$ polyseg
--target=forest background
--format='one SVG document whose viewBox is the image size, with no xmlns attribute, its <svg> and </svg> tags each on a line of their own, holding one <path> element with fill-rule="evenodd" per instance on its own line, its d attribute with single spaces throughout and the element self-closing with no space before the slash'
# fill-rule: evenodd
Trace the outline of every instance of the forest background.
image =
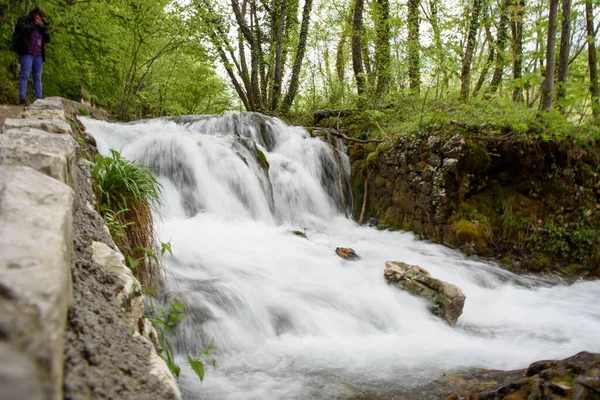
<svg viewBox="0 0 600 400">
<path fill-rule="evenodd" d="M 317 109 L 361 109 L 368 119 L 381 122 L 393 120 L 397 129 L 457 118 L 471 123 L 506 124 L 524 130 L 544 112 L 552 134 L 580 133 L 597 137 L 600 114 L 597 66 L 598 0 L 408 0 L 404 1 L 374 0 L 325 1 L 321 0 L 189 0 L 49 0 L 39 3 L 47 10 L 52 38 L 43 77 L 45 94 L 92 102 L 125 120 L 166 115 L 219 113 L 237 109 L 282 116 L 302 122 Z M 0 0 L 0 101 L 11 103 L 17 102 L 18 57 L 8 50 L 15 20 L 34 5 L 30 0 Z"/>
</svg>

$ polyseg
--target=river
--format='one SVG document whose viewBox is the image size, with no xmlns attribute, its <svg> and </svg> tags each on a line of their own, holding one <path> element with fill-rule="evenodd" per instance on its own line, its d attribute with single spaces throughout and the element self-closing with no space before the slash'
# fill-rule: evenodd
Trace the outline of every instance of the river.
<svg viewBox="0 0 600 400">
<path fill-rule="evenodd" d="M 301 128 L 287 126 L 279 120 L 252 114 L 231 113 L 224 116 L 154 119 L 124 125 L 80 118 L 104 155 L 112 148 L 121 151 L 124 157 L 150 166 L 163 186 L 163 202 L 155 214 L 160 240 L 172 244 L 173 255 L 166 258 L 168 292 L 186 305 L 186 317 L 178 329 L 178 359 L 182 365 L 180 383 L 185 392 L 204 399 L 327 399 L 351 397 L 366 390 L 400 392 L 427 384 L 449 370 L 474 367 L 490 369 L 518 369 L 536 360 L 564 358 L 584 350 L 600 353 L 600 282 L 582 282 L 571 285 L 551 285 L 535 278 L 520 277 L 487 262 L 474 260 L 443 246 L 420 240 L 412 233 L 383 231 L 359 226 L 345 216 L 338 187 L 347 186 L 348 162 L 340 143 L 336 150 L 323 140 L 311 137 Z M 421 265 L 435 277 L 457 285 L 466 295 L 464 311 L 453 329 L 429 313 L 425 302 L 387 284 L 383 277 L 384 263 L 389 260 Z M 185 363 L 185 356 L 215 341 L 217 367 L 207 366 L 206 378 L 201 384 Z M 346 262 L 335 254 L 335 247 L 352 247 L 362 259 Z M 306 238 L 292 232 L 301 231 Z"/>
</svg>

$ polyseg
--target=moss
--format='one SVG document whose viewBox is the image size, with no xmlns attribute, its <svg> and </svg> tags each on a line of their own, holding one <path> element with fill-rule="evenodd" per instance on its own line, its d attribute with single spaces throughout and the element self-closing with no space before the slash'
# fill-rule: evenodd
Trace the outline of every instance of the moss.
<svg viewBox="0 0 600 400">
<path fill-rule="evenodd" d="M 256 143 L 254 143 L 254 148 L 257 159 L 261 167 L 267 172 L 269 171 L 270 166 L 264 153 L 257 147 Z"/>
<path fill-rule="evenodd" d="M 523 266 L 529 270 L 535 272 L 540 272 L 548 270 L 552 267 L 552 258 L 545 254 L 540 254 L 535 255 L 531 258 L 523 260 Z"/>
<path fill-rule="evenodd" d="M 366 159 L 367 165 L 368 167 L 372 167 L 376 166 L 379 160 L 378 153 L 377 151 L 369 153 Z"/>
<path fill-rule="evenodd" d="M 451 224 L 451 230 L 462 243 L 473 243 L 474 250 L 478 253 L 483 254 L 487 253 L 488 249 L 488 240 L 490 240 L 492 236 L 492 228 L 487 224 L 475 221 L 469 221 L 465 219 L 461 219 Z"/>
<path fill-rule="evenodd" d="M 301 237 L 305 239 L 308 239 L 307 235 L 303 232 L 298 230 L 294 230 L 290 232 L 296 236 Z"/>
<path fill-rule="evenodd" d="M 562 270 L 568 275 L 576 275 L 586 269 L 585 268 L 585 267 L 579 264 L 570 264 L 570 265 Z"/>
<path fill-rule="evenodd" d="M 461 159 L 461 170 L 467 173 L 474 174 L 482 174 L 487 171 L 491 164 L 491 158 L 486 148 L 481 144 L 471 140 L 467 140 L 463 150 L 463 155 Z"/>
</svg>

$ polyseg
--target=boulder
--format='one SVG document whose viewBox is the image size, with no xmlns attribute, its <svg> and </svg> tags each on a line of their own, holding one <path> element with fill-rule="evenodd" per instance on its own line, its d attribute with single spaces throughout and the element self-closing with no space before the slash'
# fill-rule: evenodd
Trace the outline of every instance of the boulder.
<svg viewBox="0 0 600 400">
<path fill-rule="evenodd" d="M 75 149 L 76 143 L 70 135 L 58 135 L 31 128 L 4 130 L 0 138 L 0 165 L 19 165 L 28 166 L 74 188 L 75 182 L 75 163 L 76 153 Z"/>
<path fill-rule="evenodd" d="M 423 298 L 430 303 L 429 310 L 435 315 L 441 318 L 451 326 L 455 325 L 457 320 L 462 312 L 465 300 L 465 296 L 461 289 L 449 283 L 433 278 L 427 270 L 415 265 L 410 265 L 400 262 L 395 262 L 387 261 L 384 276 L 389 283 L 412 294 Z"/>
<path fill-rule="evenodd" d="M 340 257 L 347 260 L 351 260 L 354 261 L 360 259 L 360 257 L 356 254 L 354 250 L 350 248 L 343 248 L 339 247 L 337 248 L 336 249 L 336 254 Z"/>
</svg>

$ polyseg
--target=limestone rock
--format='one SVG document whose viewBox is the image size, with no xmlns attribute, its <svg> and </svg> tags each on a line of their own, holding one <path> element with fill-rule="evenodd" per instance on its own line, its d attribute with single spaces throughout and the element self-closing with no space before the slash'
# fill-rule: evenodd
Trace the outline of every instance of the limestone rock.
<svg viewBox="0 0 600 400">
<path fill-rule="evenodd" d="M 76 155 L 74 139 L 69 135 L 56 135 L 32 128 L 25 128 L 17 130 L 7 130 L 0 137 L 0 165 L 19 165 L 28 166 L 34 169 L 73 187 L 75 183 L 75 159 Z"/>
<path fill-rule="evenodd" d="M 122 283 L 122 290 L 116 295 L 122 306 L 127 311 L 128 323 L 130 330 L 130 335 L 139 330 L 139 320 L 144 317 L 142 291 L 140 283 L 133 275 L 130 269 L 124 263 L 124 258 L 121 253 L 112 249 L 107 245 L 101 242 L 92 242 L 92 257 L 93 261 L 104 267 L 108 271 L 113 272 Z"/>
<path fill-rule="evenodd" d="M 446 400 L 471 399 L 489 400 L 498 399 L 525 399 L 532 400 L 555 399 L 600 399 L 600 354 L 582 352 L 561 361 L 538 361 L 530 365 L 524 376 L 510 381 L 501 383 L 491 388 L 487 387 L 474 387 L 449 396 Z"/>
<path fill-rule="evenodd" d="M 0 294 L 0 326 L 2 330 L 2 339 L 32 362 L 35 367 L 35 374 L 30 372 L 31 385 L 42 384 L 45 399 L 62 399 L 63 356 L 64 350 L 64 332 L 68 309 L 72 300 L 72 290 L 71 273 L 73 240 L 72 236 L 73 192 L 68 186 L 28 167 L 16 166 L 0 166 Z M 1 380 L 11 378 L 3 370 Z"/>
<path fill-rule="evenodd" d="M 33 361 L 29 359 L 6 344 L 0 342 L 0 400 L 13 400 L 17 399 L 38 400 L 43 400 L 41 385 L 39 381 L 30 379 L 37 374 Z"/>
<path fill-rule="evenodd" d="M 428 271 L 418 266 L 410 265 L 400 262 L 393 262 L 387 261 L 384 275 L 387 281 L 395 286 L 412 294 L 423 298 L 430 303 L 430 311 L 435 315 L 441 318 L 450 325 L 454 326 L 463 309 L 465 297 L 461 289 L 449 283 L 433 278 Z"/>
<path fill-rule="evenodd" d="M 354 261 L 360 259 L 360 257 L 356 254 L 354 250 L 350 248 L 343 248 L 339 247 L 337 248 L 336 249 L 336 254 L 340 257 L 347 260 L 351 260 Z"/>
<path fill-rule="evenodd" d="M 16 129 L 29 128 L 37 129 L 51 133 L 60 134 L 72 134 L 72 128 L 67 122 L 59 120 L 51 119 L 16 118 L 9 118 L 11 119 L 6 119 L 2 128 L 2 132 Z"/>
<path fill-rule="evenodd" d="M 38 99 L 25 110 L 21 115 L 23 118 L 42 119 L 54 119 L 66 121 L 66 117 L 62 99 L 58 97 L 50 97 L 43 99 Z"/>
</svg>

